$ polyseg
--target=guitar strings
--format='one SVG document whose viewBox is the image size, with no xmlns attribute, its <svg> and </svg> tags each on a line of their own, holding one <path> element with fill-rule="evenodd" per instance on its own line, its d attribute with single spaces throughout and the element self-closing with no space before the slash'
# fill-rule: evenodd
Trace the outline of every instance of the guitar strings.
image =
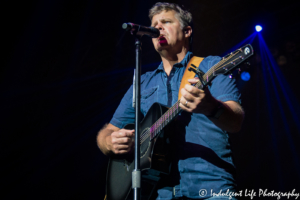
<svg viewBox="0 0 300 200">
<path fill-rule="evenodd" d="M 150 135 L 150 131 L 154 124 L 155 124 L 162 119 L 165 119 L 166 116 L 165 116 L 169 111 L 173 109 L 174 105 L 175 106 L 180 103 L 180 100 L 178 100 L 175 104 L 156 121 L 146 132 L 144 132 L 140 138 L 140 143 L 142 144 Z M 239 52 L 235 52 L 237 53 L 232 54 L 226 58 L 222 60 L 219 62 L 209 70 L 207 72 L 203 77 L 204 78 L 209 76 L 210 77 L 212 73 L 211 71 L 213 70 L 214 71 L 220 69 L 220 65 L 227 61 L 237 54 Z M 160 127 L 161 129 L 163 128 L 162 125 L 165 121 L 166 120 L 161 120 L 163 121 L 154 131 L 158 130 Z M 194 86 L 198 87 L 202 84 L 201 83 L 200 81 Z M 232 60 L 235 61 L 240 58 L 236 58 L 238 59 Z M 178 105 L 178 109 L 180 109 L 179 105 Z M 180 111 L 181 110 L 177 111 L 180 112 Z"/>
<path fill-rule="evenodd" d="M 173 111 L 175 106 L 176 108 L 178 103 L 178 114 L 181 110 L 181 108 L 179 106 L 180 100 L 179 100 L 170 108 L 145 132 L 140 136 L 140 144 L 142 144 L 150 135 L 150 131 L 156 123 L 156 125 L 161 119 L 162 123 L 158 125 L 156 129 L 152 131 L 157 131 L 160 127 L 162 130 L 163 123 L 167 122 L 166 121 L 166 113 L 169 113 L 171 109 Z M 212 73 L 214 76 L 214 72 L 217 70 L 221 69 L 221 68 L 226 66 L 219 67 L 225 63 L 225 62 L 229 60 L 237 54 L 240 52 L 238 50 L 236 53 L 232 53 L 231 55 L 224 59 L 224 58 L 214 66 L 209 69 L 206 74 L 203 75 L 202 78 L 207 81 L 208 81 L 208 77 L 211 77 Z M 199 80 L 195 86 L 195 87 L 199 88 L 202 84 Z M 241 58 L 237 58 L 232 61 L 232 62 L 235 61 Z M 172 112 L 172 116 L 173 114 L 175 112 Z M 170 114 L 168 117 L 168 121 L 169 119 L 169 118 Z M 227 63 L 230 64 L 232 63 Z M 155 135 L 156 137 L 156 134 Z"/>
</svg>

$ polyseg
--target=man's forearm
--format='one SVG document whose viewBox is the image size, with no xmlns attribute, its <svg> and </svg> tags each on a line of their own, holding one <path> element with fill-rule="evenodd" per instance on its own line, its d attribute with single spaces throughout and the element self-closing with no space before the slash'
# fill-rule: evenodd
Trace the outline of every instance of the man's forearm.
<svg viewBox="0 0 300 200">
<path fill-rule="evenodd" d="M 111 137 L 110 136 L 113 131 L 113 130 L 106 128 L 108 126 L 104 126 L 99 132 L 97 136 L 97 144 L 100 149 L 103 153 L 103 154 L 107 155 L 111 154 L 111 152 L 108 147 L 107 141 L 107 137 Z"/>
<path fill-rule="evenodd" d="M 223 112 L 218 119 L 216 119 L 213 117 L 209 117 L 210 120 L 217 126 L 223 130 L 233 133 L 240 131 L 244 117 L 244 112 L 241 106 L 237 103 L 233 101 L 229 101 L 227 102 L 221 102 L 223 106 L 224 111 Z"/>
</svg>

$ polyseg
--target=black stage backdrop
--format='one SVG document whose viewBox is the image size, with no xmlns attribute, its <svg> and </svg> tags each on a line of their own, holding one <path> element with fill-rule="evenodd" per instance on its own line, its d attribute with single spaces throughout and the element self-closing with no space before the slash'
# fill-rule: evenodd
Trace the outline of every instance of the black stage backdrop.
<svg viewBox="0 0 300 200">
<path fill-rule="evenodd" d="M 44 0 L 42 1 L 15 1 L 7 2 L 2 6 L 3 14 L 1 27 L 3 48 L 1 63 L 1 178 L 2 185 L 1 199 L 103 199 L 105 191 L 106 170 L 108 158 L 101 153 L 96 144 L 96 135 L 103 125 L 109 122 L 122 97 L 132 82 L 132 78 L 135 58 L 134 51 L 134 40 L 130 34 L 121 29 L 121 24 L 128 21 L 149 26 L 151 21 L 147 18 L 148 9 L 157 1 L 104 1 L 88 0 L 84 1 Z M 285 94 L 279 86 L 280 81 L 276 83 L 279 97 L 283 103 L 280 107 L 276 102 L 276 94 L 270 93 L 269 98 L 265 97 L 264 77 L 262 73 L 259 55 L 252 59 L 251 78 L 249 82 L 243 82 L 237 77 L 243 97 L 243 106 L 246 112 L 245 122 L 240 133 L 231 135 L 232 144 L 237 171 L 238 190 L 253 190 L 258 193 L 259 189 L 288 192 L 294 189 L 299 192 L 300 179 L 299 156 L 299 96 L 297 79 L 299 75 L 299 20 L 297 13 L 300 7 L 296 2 L 267 0 L 263 1 L 219 0 L 178 0 L 173 2 L 185 5 L 194 15 L 194 33 L 193 50 L 197 56 L 221 55 L 253 33 L 256 23 L 263 25 L 262 35 L 269 47 L 275 51 L 274 55 L 285 55 L 288 64 L 280 65 L 281 74 L 286 78 L 293 94 L 292 101 L 297 102 L 292 109 L 285 101 Z M 155 69 L 160 58 L 153 48 L 150 38 L 143 38 L 142 73 Z M 272 105 L 272 121 L 267 106 Z M 286 49 L 287 44 L 292 44 L 292 52 Z M 280 109 L 284 111 L 285 115 L 280 114 Z"/>
</svg>

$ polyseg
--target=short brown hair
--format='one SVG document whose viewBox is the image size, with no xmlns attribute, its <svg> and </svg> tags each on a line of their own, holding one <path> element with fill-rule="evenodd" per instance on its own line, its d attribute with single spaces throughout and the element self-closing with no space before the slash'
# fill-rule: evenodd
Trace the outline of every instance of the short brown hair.
<svg viewBox="0 0 300 200">
<path fill-rule="evenodd" d="M 182 29 L 183 29 L 187 26 L 191 26 L 192 28 L 192 16 L 190 12 L 186 10 L 183 10 L 178 4 L 172 3 L 161 2 L 157 2 L 149 11 L 149 17 L 152 22 L 152 20 L 153 16 L 162 12 L 162 11 L 166 11 L 173 10 L 176 12 L 176 17 L 179 21 Z"/>
</svg>

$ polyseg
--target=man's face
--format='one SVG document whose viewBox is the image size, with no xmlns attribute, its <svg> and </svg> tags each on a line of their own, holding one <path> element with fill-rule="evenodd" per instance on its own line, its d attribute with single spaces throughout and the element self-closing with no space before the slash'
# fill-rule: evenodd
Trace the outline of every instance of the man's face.
<svg viewBox="0 0 300 200">
<path fill-rule="evenodd" d="M 154 48 L 159 52 L 165 50 L 172 49 L 176 51 L 177 50 L 182 49 L 183 46 L 185 41 L 185 38 L 183 30 L 181 28 L 179 20 L 175 17 L 176 12 L 172 10 L 168 11 L 164 11 L 158 14 L 153 16 L 151 26 L 156 28 L 160 30 L 160 36 L 157 38 L 153 38 L 152 41 L 154 45 Z"/>
</svg>

